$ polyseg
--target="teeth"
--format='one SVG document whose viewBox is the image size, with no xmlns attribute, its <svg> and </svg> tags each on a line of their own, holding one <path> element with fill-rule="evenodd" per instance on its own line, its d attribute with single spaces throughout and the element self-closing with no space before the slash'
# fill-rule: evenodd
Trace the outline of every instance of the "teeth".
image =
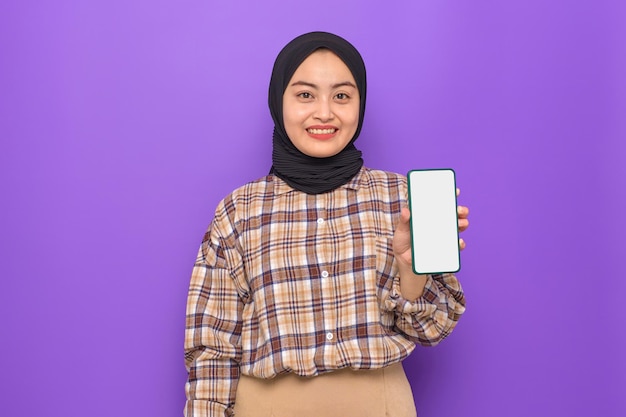
<svg viewBox="0 0 626 417">
<path fill-rule="evenodd" d="M 331 134 L 335 132 L 335 129 L 308 129 L 309 132 L 313 134 Z"/>
</svg>

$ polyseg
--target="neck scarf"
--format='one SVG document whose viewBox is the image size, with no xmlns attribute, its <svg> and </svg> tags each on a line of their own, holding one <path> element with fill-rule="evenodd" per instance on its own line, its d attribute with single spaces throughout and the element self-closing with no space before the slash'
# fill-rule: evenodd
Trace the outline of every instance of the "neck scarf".
<svg viewBox="0 0 626 417">
<path fill-rule="evenodd" d="M 312 32 L 297 37 L 285 46 L 279 54 L 274 64 L 269 89 L 269 108 L 274 122 L 273 143 L 273 165 L 270 172 L 282 179 L 293 188 L 309 194 L 318 194 L 331 191 L 350 181 L 359 171 L 363 164 L 361 153 L 353 144 L 360 132 L 363 121 L 366 97 L 366 75 L 365 66 L 361 56 L 354 46 L 339 36 L 324 32 Z M 310 157 L 297 149 L 290 140 L 285 130 L 283 119 L 283 95 L 292 76 L 303 61 L 311 54 L 321 48 L 329 49 L 344 62 L 354 77 L 360 97 L 359 122 L 354 136 L 345 148 L 334 156 L 323 158 Z"/>
</svg>

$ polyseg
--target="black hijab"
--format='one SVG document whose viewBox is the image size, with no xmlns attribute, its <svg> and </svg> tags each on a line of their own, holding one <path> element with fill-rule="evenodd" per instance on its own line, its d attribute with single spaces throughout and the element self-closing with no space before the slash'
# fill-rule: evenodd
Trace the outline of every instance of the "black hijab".
<svg viewBox="0 0 626 417">
<path fill-rule="evenodd" d="M 327 192 L 335 189 L 351 180 L 359 171 L 363 164 L 361 153 L 353 144 L 360 132 L 363 121 L 366 97 L 366 70 L 361 56 L 354 46 L 339 36 L 324 32 L 311 32 L 295 38 L 282 49 L 274 63 L 269 90 L 269 107 L 274 123 L 272 165 L 271 173 L 282 179 L 293 188 L 309 194 L 318 194 Z M 324 48 L 332 51 L 345 63 L 354 77 L 360 97 L 359 122 L 354 136 L 342 151 L 332 157 L 320 158 L 310 157 L 297 149 L 290 140 L 285 130 L 283 118 L 283 95 L 292 76 L 303 61 L 315 51 Z"/>
</svg>

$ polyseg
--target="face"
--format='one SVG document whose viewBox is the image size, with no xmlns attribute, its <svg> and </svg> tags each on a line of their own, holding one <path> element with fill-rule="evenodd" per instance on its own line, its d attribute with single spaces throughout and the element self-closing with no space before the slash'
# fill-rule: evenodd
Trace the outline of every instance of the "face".
<svg viewBox="0 0 626 417">
<path fill-rule="evenodd" d="M 283 96 L 283 117 L 286 133 L 296 148 L 308 156 L 322 158 L 333 156 L 343 150 L 353 137 L 357 129 L 359 118 L 359 93 L 352 73 L 342 60 L 329 50 L 318 50 L 305 59 L 292 76 Z"/>
</svg>

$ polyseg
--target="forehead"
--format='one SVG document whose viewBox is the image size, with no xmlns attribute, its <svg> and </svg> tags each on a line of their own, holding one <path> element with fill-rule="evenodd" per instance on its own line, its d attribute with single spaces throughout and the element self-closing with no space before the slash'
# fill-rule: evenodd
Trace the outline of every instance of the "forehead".
<svg viewBox="0 0 626 417">
<path fill-rule="evenodd" d="M 292 77 L 291 82 L 306 80 L 316 79 L 321 81 L 325 80 L 332 83 L 349 81 L 355 83 L 354 78 L 350 70 L 344 62 L 333 52 L 327 49 L 319 49 L 314 52 L 305 59 L 296 70 Z"/>
</svg>

